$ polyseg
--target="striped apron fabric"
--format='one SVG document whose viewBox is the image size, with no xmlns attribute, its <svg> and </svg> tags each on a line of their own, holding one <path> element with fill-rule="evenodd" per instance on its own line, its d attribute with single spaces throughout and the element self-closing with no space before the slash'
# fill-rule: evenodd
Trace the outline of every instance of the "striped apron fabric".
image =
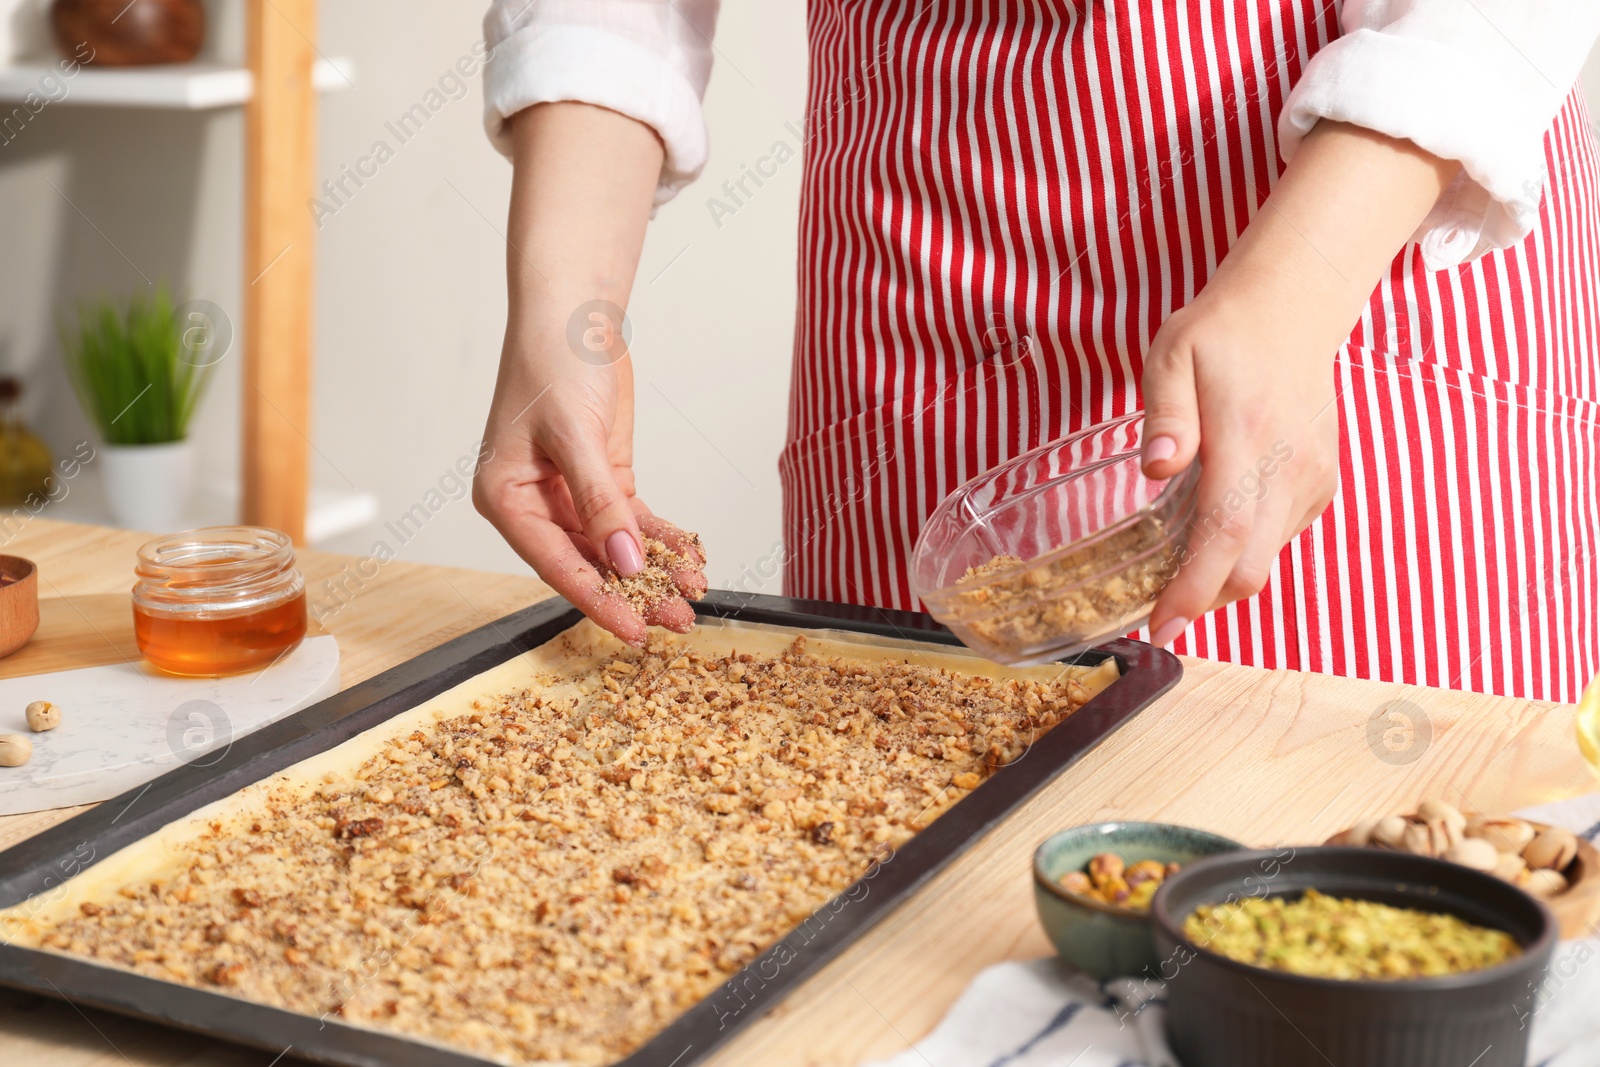
<svg viewBox="0 0 1600 1067">
<path fill-rule="evenodd" d="M 1142 354 L 1167 315 L 1193 298 L 1267 194 L 1281 169 L 1273 121 L 1309 57 L 1338 33 L 1338 8 L 1325 0 L 1187 0 L 1106 4 L 812 1 L 798 317 L 788 438 L 780 463 L 785 493 L 785 592 L 794 595 L 910 609 L 907 559 L 925 516 L 967 478 L 1043 442 L 1137 408 Z M 1549 178 L 1538 227 L 1521 245 L 1447 272 L 1427 272 L 1414 245 L 1402 251 L 1334 362 L 1343 445 L 1338 499 L 1320 520 L 1284 549 L 1263 593 L 1199 620 L 1174 646 L 1180 652 L 1234 662 L 1567 701 L 1600 669 L 1600 467 L 1600 161 L 1581 97 L 1575 90 L 1546 137 Z"/>
</svg>

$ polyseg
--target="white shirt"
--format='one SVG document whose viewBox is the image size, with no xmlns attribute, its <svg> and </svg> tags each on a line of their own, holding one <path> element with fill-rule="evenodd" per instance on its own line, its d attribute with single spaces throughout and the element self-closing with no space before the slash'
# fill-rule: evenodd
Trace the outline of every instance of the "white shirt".
<svg viewBox="0 0 1600 1067">
<path fill-rule="evenodd" d="M 1464 167 L 1415 235 L 1430 268 L 1444 269 L 1518 242 L 1533 228 L 1545 182 L 1543 136 L 1570 91 L 1600 29 L 1600 0 L 1345 0 L 1341 14 L 1342 36 L 1315 54 L 1291 92 L 1278 119 L 1279 149 L 1287 161 L 1320 117 L 1343 121 L 1405 140 Z M 717 0 L 494 0 L 485 20 L 485 36 L 494 58 L 485 73 L 486 127 L 501 151 L 509 152 L 505 118 L 541 102 L 581 101 L 607 107 L 653 127 L 666 149 L 655 200 L 662 205 L 700 174 L 709 149 L 700 102 L 710 75 Z"/>
</svg>

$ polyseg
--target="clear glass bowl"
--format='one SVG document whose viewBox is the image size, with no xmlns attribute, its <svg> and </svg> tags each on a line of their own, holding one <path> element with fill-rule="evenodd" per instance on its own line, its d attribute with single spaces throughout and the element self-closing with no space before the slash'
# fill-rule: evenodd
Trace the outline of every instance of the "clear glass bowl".
<svg viewBox="0 0 1600 1067">
<path fill-rule="evenodd" d="M 930 517 L 916 543 L 911 562 L 911 586 L 928 611 L 970 647 L 996 662 L 1017 665 L 1043 663 L 1078 652 L 1143 626 L 1157 597 L 1177 572 L 1196 505 L 1198 462 L 1170 480 L 1149 479 L 1141 472 L 1139 444 L 1144 414 L 1140 412 L 1099 424 L 1025 454 L 968 482 L 945 499 Z"/>
</svg>

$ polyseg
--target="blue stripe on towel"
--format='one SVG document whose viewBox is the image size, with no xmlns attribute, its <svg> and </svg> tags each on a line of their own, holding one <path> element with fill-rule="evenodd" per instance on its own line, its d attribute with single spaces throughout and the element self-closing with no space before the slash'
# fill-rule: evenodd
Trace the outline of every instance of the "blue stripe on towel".
<svg viewBox="0 0 1600 1067">
<path fill-rule="evenodd" d="M 1600 836 L 1600 821 L 1596 823 L 1581 833 L 1581 836 L 1589 840 L 1593 841 Z"/>
<path fill-rule="evenodd" d="M 1028 1053 L 1037 1044 L 1068 1024 L 1084 1006 L 1081 1002 L 1074 1002 L 1066 1005 L 1051 1018 L 1042 1029 L 1013 1051 L 993 1061 L 988 1067 L 1002 1067 L 1017 1060 Z"/>
</svg>

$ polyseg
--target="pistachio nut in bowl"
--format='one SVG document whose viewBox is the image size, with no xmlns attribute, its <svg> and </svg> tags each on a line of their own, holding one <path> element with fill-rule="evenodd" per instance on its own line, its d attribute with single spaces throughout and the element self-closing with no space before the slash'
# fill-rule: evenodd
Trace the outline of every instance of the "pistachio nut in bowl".
<svg viewBox="0 0 1600 1067">
<path fill-rule="evenodd" d="M 1138 974 L 1157 960 L 1147 907 L 1155 887 L 1171 873 L 1197 858 L 1243 849 L 1242 845 L 1225 837 L 1189 827 L 1153 822 L 1107 822 L 1074 827 L 1050 836 L 1036 849 L 1033 860 L 1034 896 L 1041 924 L 1064 961 L 1098 979 Z"/>
<path fill-rule="evenodd" d="M 1144 414 L 1138 412 L 1094 426 L 1018 457 L 967 482 L 938 505 L 918 537 L 910 565 L 912 590 L 929 612 L 972 649 L 997 662 L 1014 665 L 1038 664 L 1067 656 L 1139 628 L 1180 566 L 1196 504 L 1200 468 L 1195 464 L 1171 479 L 1151 479 L 1144 476 L 1139 444 Z"/>
</svg>

